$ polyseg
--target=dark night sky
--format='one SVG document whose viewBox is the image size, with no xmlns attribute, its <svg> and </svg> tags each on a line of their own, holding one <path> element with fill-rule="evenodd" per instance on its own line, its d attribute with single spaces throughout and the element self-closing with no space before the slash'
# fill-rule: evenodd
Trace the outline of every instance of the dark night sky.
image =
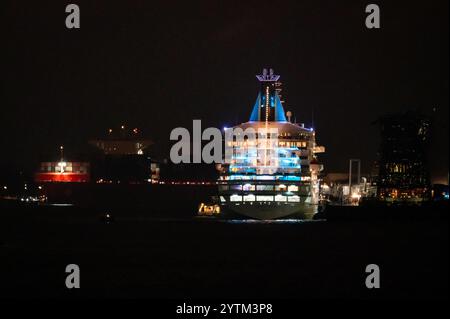
<svg viewBox="0 0 450 319">
<path fill-rule="evenodd" d="M 55 155 L 60 144 L 75 148 L 110 127 L 124 123 L 142 128 L 148 136 L 169 147 L 169 132 L 176 126 L 192 127 L 192 119 L 202 119 L 205 125 L 223 126 L 247 121 L 257 93 L 258 85 L 255 76 L 264 66 L 273 67 L 282 77 L 287 97 L 287 110 L 291 110 L 298 121 L 310 125 L 312 108 L 319 143 L 327 147 L 327 154 L 322 157 L 328 171 L 346 171 L 348 158 L 361 158 L 365 172 L 376 157 L 378 138 L 377 126 L 370 124 L 379 116 L 389 112 L 420 108 L 426 112 L 437 106 L 433 145 L 433 175 L 446 177 L 448 170 L 448 89 L 449 85 L 448 44 L 448 1 L 377 1 L 381 9 L 381 30 L 365 29 L 365 7 L 371 1 L 182 1 L 74 1 L 2 1 L 1 24 L 3 45 L 2 82 L 1 167 L 25 167 Z M 65 5 L 75 3 L 81 7 L 81 30 L 65 29 Z"/>
</svg>

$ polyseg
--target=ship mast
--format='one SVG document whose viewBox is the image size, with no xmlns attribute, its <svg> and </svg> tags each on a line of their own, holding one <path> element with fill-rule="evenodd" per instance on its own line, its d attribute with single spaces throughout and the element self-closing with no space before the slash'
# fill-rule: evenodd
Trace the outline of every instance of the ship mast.
<svg viewBox="0 0 450 319">
<path fill-rule="evenodd" d="M 276 117 L 277 113 L 276 106 L 277 101 L 276 96 L 277 93 L 275 83 L 279 80 L 280 76 L 274 74 L 274 69 L 269 69 L 269 72 L 265 67 L 261 75 L 255 75 L 261 84 L 261 88 L 259 96 L 260 97 L 259 101 L 259 121 L 263 120 L 261 116 L 261 111 L 264 107 L 265 136 L 265 147 L 264 162 L 264 166 L 267 167 L 267 160 L 269 148 L 269 121 L 276 121 Z"/>
</svg>

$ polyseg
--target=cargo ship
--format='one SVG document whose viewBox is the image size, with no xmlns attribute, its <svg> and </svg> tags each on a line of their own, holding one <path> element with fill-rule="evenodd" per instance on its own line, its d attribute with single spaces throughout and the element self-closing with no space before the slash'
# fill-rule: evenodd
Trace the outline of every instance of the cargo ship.
<svg viewBox="0 0 450 319">
<path fill-rule="evenodd" d="M 285 113 L 283 104 L 280 98 L 280 76 L 275 74 L 272 69 L 264 69 L 262 75 L 256 75 L 261 87 L 248 122 L 224 130 L 224 135 L 227 136 L 227 130 L 232 130 L 231 134 L 238 135 L 250 131 L 257 132 L 255 141 L 251 140 L 246 136 L 242 138 L 224 139 L 232 149 L 230 161 L 225 161 L 217 167 L 220 174 L 218 182 L 218 197 L 222 212 L 235 214 L 256 219 L 274 219 L 288 217 L 311 218 L 317 210 L 319 202 L 319 175 L 323 168 L 316 155 L 325 151 L 325 147 L 316 145 L 316 133 L 314 129 L 306 127 L 304 124 L 292 122 L 292 112 Z"/>
</svg>

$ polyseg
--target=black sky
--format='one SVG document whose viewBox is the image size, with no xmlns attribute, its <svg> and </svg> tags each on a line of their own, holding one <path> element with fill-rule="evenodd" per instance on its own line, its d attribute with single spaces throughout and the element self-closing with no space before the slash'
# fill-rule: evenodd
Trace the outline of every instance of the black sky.
<svg viewBox="0 0 450 319">
<path fill-rule="evenodd" d="M 381 114 L 419 108 L 427 112 L 436 107 L 432 170 L 433 176 L 446 177 L 448 172 L 448 89 L 449 85 L 448 44 L 448 1 L 377 1 L 381 9 L 381 30 L 365 29 L 365 7 L 371 1 L 182 1 L 74 1 L 2 1 L 1 23 L 3 51 L 2 84 L 1 167 L 26 167 L 39 160 L 47 160 L 60 144 L 76 147 L 110 127 L 125 124 L 139 127 L 149 136 L 161 144 L 169 144 L 169 134 L 172 128 L 179 126 L 191 127 L 192 119 L 202 119 L 205 125 L 223 126 L 247 121 L 259 87 L 255 75 L 264 67 L 273 67 L 284 83 L 287 103 L 286 110 L 291 110 L 298 121 L 310 125 L 312 109 L 319 143 L 326 146 L 328 152 L 322 157 L 328 171 L 344 171 L 349 158 L 361 158 L 366 172 L 376 157 L 379 130 L 371 123 Z M 70 3 L 79 4 L 81 11 L 81 30 L 70 30 L 65 27 L 65 6 Z"/>
</svg>

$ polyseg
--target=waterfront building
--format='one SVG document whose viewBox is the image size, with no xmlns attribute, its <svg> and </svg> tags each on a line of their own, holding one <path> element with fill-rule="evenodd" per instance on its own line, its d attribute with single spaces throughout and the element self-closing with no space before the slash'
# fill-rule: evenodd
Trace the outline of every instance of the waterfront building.
<svg viewBox="0 0 450 319">
<path fill-rule="evenodd" d="M 378 185 L 378 198 L 383 201 L 392 202 L 421 202 L 430 198 L 430 185 L 428 169 L 427 153 L 427 149 L 430 133 L 430 121 L 425 117 L 415 112 L 408 112 L 406 113 L 395 114 L 384 116 L 378 120 L 381 132 L 381 139 L 379 169 Z"/>
</svg>

